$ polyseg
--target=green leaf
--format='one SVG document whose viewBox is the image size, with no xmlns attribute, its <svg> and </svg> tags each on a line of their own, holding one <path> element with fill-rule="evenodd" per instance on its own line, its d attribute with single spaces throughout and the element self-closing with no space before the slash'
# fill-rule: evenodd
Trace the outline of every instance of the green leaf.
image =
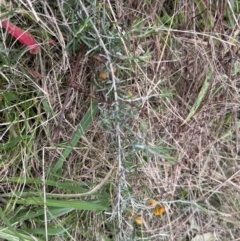
<svg viewBox="0 0 240 241">
<path fill-rule="evenodd" d="M 45 99 L 43 99 L 42 102 L 42 106 L 44 110 L 44 112 L 48 115 L 52 114 L 51 113 L 51 107 L 49 105 L 47 100 Z"/>
<path fill-rule="evenodd" d="M 18 97 L 14 92 L 10 91 L 5 91 L 3 94 L 3 98 L 9 102 L 15 101 L 18 100 Z"/>
<path fill-rule="evenodd" d="M 21 142 L 24 140 L 30 139 L 32 137 L 29 135 L 25 135 L 21 136 L 17 136 L 16 138 L 11 139 L 8 143 L 4 144 L 1 147 L 0 145 L 0 150 L 6 150 L 11 148 L 12 149 L 16 146 Z"/>
</svg>

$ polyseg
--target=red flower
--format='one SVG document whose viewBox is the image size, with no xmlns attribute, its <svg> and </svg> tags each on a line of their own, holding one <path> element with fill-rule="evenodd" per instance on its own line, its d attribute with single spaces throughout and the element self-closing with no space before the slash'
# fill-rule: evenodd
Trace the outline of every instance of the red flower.
<svg viewBox="0 0 240 241">
<path fill-rule="evenodd" d="M 27 46 L 31 54 L 36 54 L 40 51 L 40 47 L 36 41 L 30 34 L 23 30 L 13 24 L 7 19 L 3 19 L 1 22 L 2 27 L 10 34 L 14 37 L 21 43 L 26 46 Z"/>
</svg>

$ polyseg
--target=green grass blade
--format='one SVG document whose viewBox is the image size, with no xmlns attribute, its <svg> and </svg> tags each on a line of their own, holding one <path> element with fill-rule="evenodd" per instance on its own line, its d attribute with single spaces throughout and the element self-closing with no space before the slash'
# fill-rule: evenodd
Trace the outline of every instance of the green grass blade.
<svg viewBox="0 0 240 241">
<path fill-rule="evenodd" d="M 65 231 L 63 228 L 54 228 L 48 227 L 48 235 L 51 236 L 60 235 L 66 232 Z M 45 234 L 45 230 L 44 228 L 40 229 L 42 228 L 36 228 L 32 229 L 26 229 L 26 231 L 32 234 L 38 235 L 45 236 L 46 232 Z"/>
<path fill-rule="evenodd" d="M 46 180 L 46 185 L 49 186 L 70 191 L 73 191 L 78 193 L 81 192 L 83 193 L 89 191 L 88 189 L 81 187 L 84 185 L 76 181 L 67 181 L 63 182 L 52 180 Z M 26 179 L 19 177 L 12 177 L 8 179 L 7 179 L 9 182 L 27 184 L 34 184 L 35 186 L 42 185 L 42 180 L 37 178 L 30 178 Z M 29 196 L 29 193 L 27 192 L 21 192 L 21 195 Z M 39 196 L 39 194 L 40 193 L 36 192 L 36 195 Z M 86 185 L 86 182 L 83 184 Z M 5 179 L 3 179 L 4 180 L 5 182 Z M 31 194 L 33 193 L 32 191 Z M 9 196 L 11 196 L 10 194 Z"/>
<path fill-rule="evenodd" d="M 8 228 L 6 229 L 8 230 L 13 234 L 16 236 L 14 236 L 15 238 L 15 241 L 17 236 L 17 240 L 25 240 L 12 226 L 11 224 L 5 216 L 4 213 L 3 214 L 1 207 L 0 209 L 0 217 L 1 219 Z M 1 229 L 0 232 L 0 236 L 1 238 L 2 231 Z M 7 239 L 10 240 L 14 240 L 14 239 Z M 9 238 L 11 238 L 10 235 Z M 3 228 L 5 229 L 7 228 Z"/>
<path fill-rule="evenodd" d="M 102 203 L 99 202 L 101 201 L 95 202 L 91 201 L 73 200 L 61 200 L 51 199 L 47 199 L 46 202 L 46 206 L 49 207 L 71 208 L 73 208 L 77 210 L 99 211 L 102 211 L 107 209 L 107 206 Z M 39 206 L 40 205 L 44 205 L 44 201 L 42 198 L 34 197 L 27 197 L 29 198 L 14 200 L 9 200 L 10 203 L 15 203 L 25 205 L 35 205 Z"/>
<path fill-rule="evenodd" d="M 75 210 L 74 208 L 70 207 L 71 208 L 67 207 L 63 207 L 62 209 L 62 207 L 58 208 L 52 207 L 48 209 L 47 218 L 48 222 L 49 221 L 53 219 L 57 219 L 55 218 L 60 217 L 62 216 L 70 213 L 71 212 Z"/>
<path fill-rule="evenodd" d="M 18 234 L 20 231 L 18 230 L 14 231 L 7 229 L 4 227 L 0 227 L 0 238 L 1 240 L 16 241 L 22 240 L 25 241 L 32 241 L 39 240 L 37 241 L 42 241 L 44 240 L 40 238 L 36 239 L 32 234 L 30 235 L 25 234 L 21 233 L 21 237 L 23 238 L 19 238 L 19 237 L 16 233 Z"/>
<path fill-rule="evenodd" d="M 58 160 L 56 164 L 54 166 L 52 170 L 52 174 L 56 174 L 59 169 L 61 169 L 62 166 L 64 162 L 71 152 L 76 145 L 79 140 L 86 130 L 88 126 L 89 126 L 96 114 L 98 109 L 98 104 L 96 101 L 92 101 L 90 107 L 78 126 L 76 131 L 70 141 L 69 145 L 63 152 L 61 156 Z"/>
<path fill-rule="evenodd" d="M 43 219 L 44 211 L 42 207 L 34 208 L 34 210 L 30 211 L 29 212 L 28 208 L 22 207 L 21 213 L 19 213 L 16 215 L 15 216 L 11 214 L 9 215 L 8 216 L 9 222 L 12 223 L 22 222 L 26 220 L 35 220 L 37 219 L 43 221 Z M 75 210 L 74 208 L 70 207 L 63 207 L 65 208 L 59 207 L 49 207 L 48 210 L 47 216 L 47 220 L 49 221 L 70 213 Z"/>
<path fill-rule="evenodd" d="M 210 69 L 207 75 L 204 83 L 200 91 L 198 96 L 193 105 L 187 117 L 184 121 L 182 125 L 187 123 L 194 115 L 198 109 L 201 104 L 203 99 L 204 99 L 206 93 L 207 93 L 209 85 L 210 85 L 209 80 L 211 79 L 212 75 L 212 69 Z"/>
</svg>

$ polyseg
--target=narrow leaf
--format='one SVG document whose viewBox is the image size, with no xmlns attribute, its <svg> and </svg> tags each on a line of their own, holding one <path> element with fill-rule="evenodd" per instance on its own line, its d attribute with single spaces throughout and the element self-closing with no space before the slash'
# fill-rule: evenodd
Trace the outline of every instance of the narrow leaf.
<svg viewBox="0 0 240 241">
<path fill-rule="evenodd" d="M 91 101 L 91 105 L 87 112 L 84 116 L 77 128 L 77 129 L 70 141 L 69 146 L 65 149 L 55 165 L 52 170 L 52 174 L 56 174 L 59 169 L 61 169 L 64 162 L 78 142 L 82 135 L 83 135 L 95 116 L 97 112 L 98 108 L 98 103 L 95 101 L 93 101 L 92 103 Z"/>
<path fill-rule="evenodd" d="M 77 210 L 99 211 L 105 210 L 108 208 L 105 206 L 98 202 L 98 203 L 90 201 L 74 200 L 61 200 L 51 199 L 47 199 L 46 202 L 46 206 L 49 207 L 71 208 L 73 208 Z M 26 205 L 37 205 L 37 206 L 41 205 L 43 206 L 44 205 L 44 201 L 42 198 L 34 197 L 27 197 L 29 198 L 14 200 L 9 200 L 10 203 L 14 203 Z"/>
<path fill-rule="evenodd" d="M 201 104 L 203 99 L 204 99 L 206 93 L 207 93 L 209 85 L 210 85 L 209 80 L 211 79 L 212 75 L 212 69 L 210 69 L 207 75 L 204 83 L 200 91 L 198 96 L 193 105 L 187 117 L 184 121 L 182 125 L 187 123 L 194 115 L 198 109 Z"/>
</svg>

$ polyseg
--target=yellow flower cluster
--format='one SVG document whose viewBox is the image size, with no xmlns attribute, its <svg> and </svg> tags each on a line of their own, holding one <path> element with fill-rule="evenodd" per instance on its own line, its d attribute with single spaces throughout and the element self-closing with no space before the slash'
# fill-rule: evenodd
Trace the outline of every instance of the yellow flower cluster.
<svg viewBox="0 0 240 241">
<path fill-rule="evenodd" d="M 165 210 L 164 206 L 157 204 L 157 201 L 156 200 L 151 198 L 151 200 L 150 198 L 147 202 L 147 205 L 153 208 L 152 210 L 154 215 L 157 216 L 158 216 L 162 215 L 165 211 Z"/>
<path fill-rule="evenodd" d="M 151 198 L 147 200 L 147 206 L 151 207 L 151 209 L 153 213 L 155 216 L 159 216 L 163 214 L 165 211 L 165 207 L 163 205 L 159 205 L 157 201 L 155 199 Z M 143 223 L 143 217 L 142 219 L 141 215 L 137 215 L 136 213 L 132 212 L 132 215 L 135 223 L 139 225 L 142 225 Z"/>
</svg>

